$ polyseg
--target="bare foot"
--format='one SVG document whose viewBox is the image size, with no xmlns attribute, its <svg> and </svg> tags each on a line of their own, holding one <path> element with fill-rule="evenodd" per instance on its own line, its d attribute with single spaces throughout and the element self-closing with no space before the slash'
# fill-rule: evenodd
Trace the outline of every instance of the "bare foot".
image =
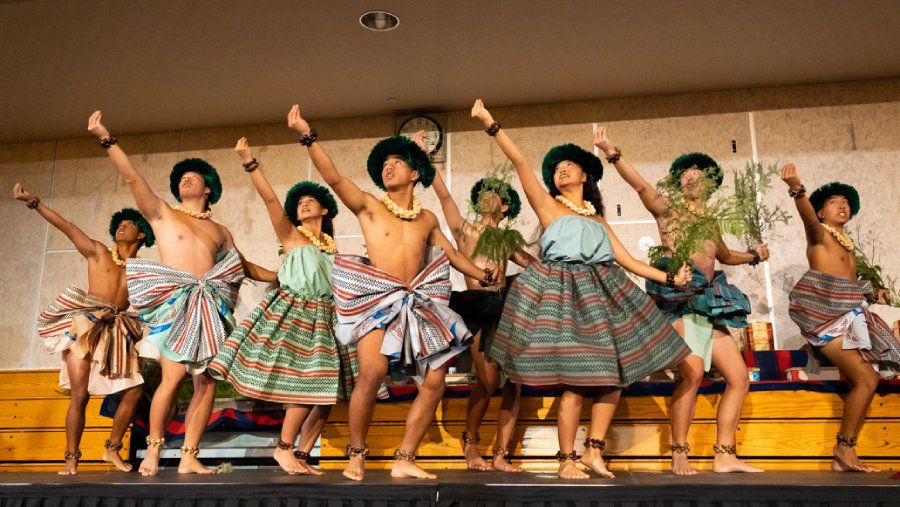
<svg viewBox="0 0 900 507">
<path fill-rule="evenodd" d="M 105 449 L 102 460 L 113 465 L 119 470 L 125 472 L 130 472 L 133 470 L 133 466 L 129 463 L 125 462 L 121 457 L 118 452 L 112 449 Z"/>
<path fill-rule="evenodd" d="M 489 471 L 493 469 L 490 463 L 485 462 L 477 445 L 477 444 L 467 444 L 462 439 L 464 452 L 464 456 L 469 470 Z"/>
<path fill-rule="evenodd" d="M 316 468 L 309 464 L 305 460 L 299 459 L 298 460 L 299 465 L 305 470 L 304 475 L 322 476 L 326 474 L 326 472 L 320 469 Z"/>
<path fill-rule="evenodd" d="M 65 460 L 64 468 L 58 472 L 58 475 L 73 475 L 77 474 L 78 460 L 74 458 Z"/>
<path fill-rule="evenodd" d="M 686 453 L 677 452 L 673 452 L 671 462 L 672 470 L 675 475 L 695 475 L 699 473 L 697 470 L 693 468 Z"/>
<path fill-rule="evenodd" d="M 351 480 L 362 481 L 365 475 L 365 456 L 361 455 L 354 455 L 349 457 L 348 467 L 343 471 L 343 475 Z"/>
<path fill-rule="evenodd" d="M 201 463 L 194 455 L 183 454 L 178 467 L 178 474 L 186 474 L 190 473 L 197 474 L 206 475 L 215 473 L 215 469 L 208 468 Z"/>
<path fill-rule="evenodd" d="M 305 469 L 298 461 L 295 457 L 292 449 L 284 449 L 276 448 L 273 454 L 273 458 L 285 472 L 291 475 L 305 474 Z"/>
<path fill-rule="evenodd" d="M 142 461 L 139 467 L 139 471 L 142 476 L 150 476 L 158 474 L 158 465 L 160 450 L 160 448 L 148 446 L 145 457 Z"/>
<path fill-rule="evenodd" d="M 496 454 L 493 458 L 492 466 L 494 470 L 505 472 L 510 472 L 514 473 L 523 472 L 522 468 L 513 465 L 501 454 Z"/>
<path fill-rule="evenodd" d="M 832 470 L 836 472 L 862 472 L 867 473 L 880 471 L 880 470 L 864 463 L 857 456 L 854 448 L 842 445 L 835 445 L 833 449 L 834 455 L 834 459 L 832 462 Z"/>
<path fill-rule="evenodd" d="M 765 470 L 750 465 L 737 458 L 735 454 L 720 453 L 715 455 L 713 466 L 713 471 L 716 473 L 758 473 L 765 472 Z"/>
<path fill-rule="evenodd" d="M 590 476 L 578 468 L 575 461 L 567 460 L 560 463 L 558 473 L 558 477 L 564 479 L 588 479 Z"/>
<path fill-rule="evenodd" d="M 391 476 L 395 478 L 408 478 L 431 479 L 437 479 L 436 475 L 428 472 L 418 466 L 415 462 L 403 460 L 395 460 L 391 472 Z"/>
<path fill-rule="evenodd" d="M 586 448 L 581 458 L 581 463 L 589 468 L 599 475 L 604 478 L 615 478 L 615 476 L 607 467 L 600 451 L 597 449 L 591 447 Z"/>
</svg>

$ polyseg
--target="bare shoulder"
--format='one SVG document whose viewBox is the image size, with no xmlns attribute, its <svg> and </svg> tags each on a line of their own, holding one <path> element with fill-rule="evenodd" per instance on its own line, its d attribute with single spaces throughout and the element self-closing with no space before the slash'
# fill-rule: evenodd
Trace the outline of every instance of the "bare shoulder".
<svg viewBox="0 0 900 507">
<path fill-rule="evenodd" d="M 222 251 L 225 251 L 235 247 L 233 238 L 232 234 L 228 228 L 222 224 L 214 222 L 220 232 L 222 236 L 222 243 L 221 247 Z"/>
<path fill-rule="evenodd" d="M 438 219 L 435 214 L 431 211 L 427 209 L 422 209 L 421 214 L 424 223 L 428 224 L 428 225 L 433 227 L 439 225 Z"/>
<path fill-rule="evenodd" d="M 366 191 L 362 191 L 365 201 L 365 205 L 362 209 L 357 212 L 357 216 L 365 214 L 366 215 L 372 215 L 374 209 L 377 209 L 377 206 L 384 206 L 379 199 L 371 193 Z"/>
<path fill-rule="evenodd" d="M 105 244 L 96 239 L 90 238 L 93 250 L 92 254 L 94 259 L 101 258 L 103 253 L 109 252 L 109 247 Z"/>
</svg>

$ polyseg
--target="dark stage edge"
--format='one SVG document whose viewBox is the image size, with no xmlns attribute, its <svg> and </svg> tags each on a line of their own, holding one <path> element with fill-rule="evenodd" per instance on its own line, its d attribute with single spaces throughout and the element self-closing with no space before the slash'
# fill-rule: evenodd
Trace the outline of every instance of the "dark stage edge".
<svg viewBox="0 0 900 507">
<path fill-rule="evenodd" d="M 173 470 L 163 470 L 157 477 L 143 478 L 134 473 L 86 472 L 67 479 L 50 473 L 0 473 L 0 505 L 18 507 L 209 507 L 221 505 L 232 507 L 373 506 L 606 506 L 628 507 L 645 506 L 685 507 L 692 506 L 826 506 L 845 505 L 891 507 L 900 505 L 900 481 L 891 479 L 888 472 L 869 474 L 841 474 L 826 472 L 768 472 L 763 474 L 725 475 L 706 473 L 690 477 L 677 477 L 664 473 L 642 472 L 618 472 L 615 480 L 559 481 L 552 472 L 509 474 L 495 472 L 441 471 L 439 480 L 392 479 L 386 470 L 370 470 L 364 483 L 344 479 L 338 470 L 330 470 L 324 478 L 290 477 L 275 469 L 238 470 L 233 473 L 213 476 L 179 475 Z"/>
</svg>

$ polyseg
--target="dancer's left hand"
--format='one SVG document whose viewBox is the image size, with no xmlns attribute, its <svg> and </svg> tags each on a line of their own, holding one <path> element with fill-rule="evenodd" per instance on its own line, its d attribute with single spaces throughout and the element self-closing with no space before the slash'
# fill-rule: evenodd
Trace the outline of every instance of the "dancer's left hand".
<svg viewBox="0 0 900 507">
<path fill-rule="evenodd" d="M 610 140 L 609 140 L 606 127 L 601 126 L 593 133 L 593 144 L 605 154 L 608 156 L 613 153 L 614 149 Z"/>
<path fill-rule="evenodd" d="M 692 268 L 686 264 L 682 264 L 682 265 L 676 274 L 674 280 L 676 287 L 681 288 L 686 288 L 692 279 Z"/>
<path fill-rule="evenodd" d="M 756 245 L 755 250 L 760 257 L 760 261 L 764 261 L 768 260 L 770 254 L 766 243 Z"/>
<path fill-rule="evenodd" d="M 96 110 L 89 118 L 88 130 L 94 135 L 100 139 L 107 138 L 111 136 L 108 130 L 102 123 L 102 114 L 100 110 Z"/>
<path fill-rule="evenodd" d="M 424 152 L 428 153 L 425 143 L 425 130 L 420 130 L 412 136 L 412 141 Z"/>
<path fill-rule="evenodd" d="M 237 142 L 234 148 L 235 153 L 240 157 L 243 163 L 247 163 L 252 160 L 251 151 L 246 137 L 241 137 Z"/>
<path fill-rule="evenodd" d="M 30 200 L 32 196 L 27 190 L 25 190 L 21 183 L 15 183 L 13 190 L 13 195 L 15 199 L 26 202 Z"/>
</svg>

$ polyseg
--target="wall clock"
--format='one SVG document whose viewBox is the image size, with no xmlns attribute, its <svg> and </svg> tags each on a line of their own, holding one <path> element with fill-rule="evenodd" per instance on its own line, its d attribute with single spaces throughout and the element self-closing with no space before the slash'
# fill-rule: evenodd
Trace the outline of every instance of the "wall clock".
<svg viewBox="0 0 900 507">
<path fill-rule="evenodd" d="M 408 118 L 402 122 L 398 130 L 397 134 L 412 138 L 413 135 L 420 130 L 425 130 L 425 144 L 428 154 L 432 156 L 438 153 L 443 145 L 444 139 L 444 134 L 442 126 L 432 117 L 425 115 L 415 115 Z"/>
</svg>

